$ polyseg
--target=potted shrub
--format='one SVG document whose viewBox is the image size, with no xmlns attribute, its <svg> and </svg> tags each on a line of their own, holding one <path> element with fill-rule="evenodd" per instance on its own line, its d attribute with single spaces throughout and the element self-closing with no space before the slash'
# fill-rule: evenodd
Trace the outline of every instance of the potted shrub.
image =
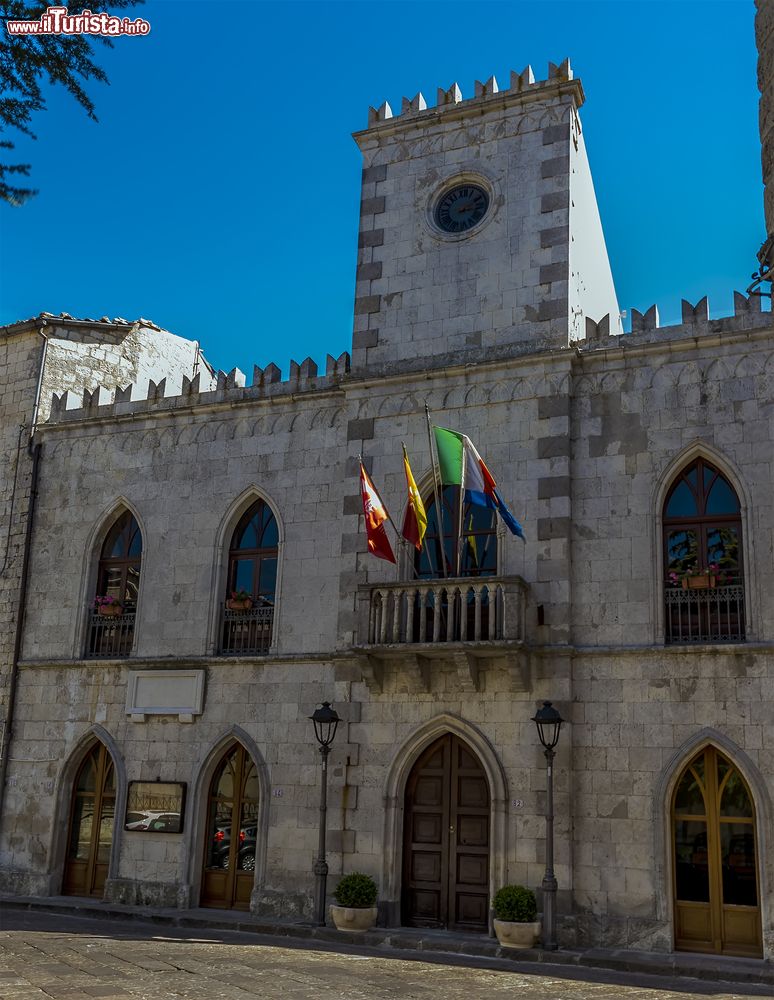
<svg viewBox="0 0 774 1000">
<path fill-rule="evenodd" d="M 537 907 L 535 894 L 532 890 L 518 885 L 508 885 L 498 890 L 493 900 L 493 909 L 495 914 L 494 927 L 500 945 L 505 948 L 528 949 L 534 947 L 541 933 L 541 924 L 537 919 Z"/>
<path fill-rule="evenodd" d="M 231 592 L 230 598 L 226 600 L 226 608 L 233 611 L 246 611 L 251 609 L 253 605 L 253 597 L 247 590 L 237 590 Z"/>
<path fill-rule="evenodd" d="M 107 595 L 97 595 L 92 602 L 92 607 L 95 612 L 101 616 L 112 617 L 121 615 L 123 611 L 123 604 L 118 598 Z"/>
<path fill-rule="evenodd" d="M 341 878 L 336 887 L 334 895 L 338 905 L 331 905 L 331 916 L 337 929 L 350 932 L 360 932 L 369 930 L 375 925 L 377 917 L 377 885 L 370 876 L 358 872 L 354 872 Z"/>
</svg>

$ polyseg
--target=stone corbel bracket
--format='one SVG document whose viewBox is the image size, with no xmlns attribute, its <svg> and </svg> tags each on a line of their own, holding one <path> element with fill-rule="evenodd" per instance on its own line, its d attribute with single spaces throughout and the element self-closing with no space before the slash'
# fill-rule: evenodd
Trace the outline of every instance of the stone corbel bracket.
<svg viewBox="0 0 774 1000">
<path fill-rule="evenodd" d="M 510 678 L 510 686 L 513 692 L 529 691 L 531 687 L 531 667 L 529 650 L 522 642 L 513 640 L 504 642 L 423 644 L 418 648 L 413 644 L 396 644 L 355 648 L 353 652 L 364 682 L 373 693 L 382 694 L 385 689 L 385 681 L 388 668 L 406 678 L 409 693 L 428 693 L 433 691 L 433 668 L 452 668 L 457 678 L 460 689 L 465 692 L 479 692 L 484 691 L 485 670 L 506 670 Z"/>
</svg>

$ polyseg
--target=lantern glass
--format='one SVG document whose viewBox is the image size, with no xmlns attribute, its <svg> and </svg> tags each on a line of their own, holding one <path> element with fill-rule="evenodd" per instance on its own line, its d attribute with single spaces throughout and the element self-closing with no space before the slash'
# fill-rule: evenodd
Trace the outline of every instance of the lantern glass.
<svg viewBox="0 0 774 1000">
<path fill-rule="evenodd" d="M 324 702 L 321 707 L 317 708 L 310 718 L 313 722 L 314 726 L 315 736 L 322 749 L 330 746 L 334 740 L 338 724 L 340 720 L 338 715 L 328 702 Z"/>
<path fill-rule="evenodd" d="M 558 743 L 561 726 L 564 721 L 558 711 L 552 705 L 551 701 L 544 701 L 542 708 L 537 711 L 533 719 L 536 724 L 540 741 L 545 750 L 553 750 Z"/>
</svg>

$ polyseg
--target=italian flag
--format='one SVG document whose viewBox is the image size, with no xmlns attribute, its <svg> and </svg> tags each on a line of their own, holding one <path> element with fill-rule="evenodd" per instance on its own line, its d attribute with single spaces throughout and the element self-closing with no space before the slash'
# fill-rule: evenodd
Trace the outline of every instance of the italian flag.
<svg viewBox="0 0 774 1000">
<path fill-rule="evenodd" d="M 520 525 L 513 516 L 501 498 L 494 478 L 470 439 L 464 434 L 434 425 L 434 434 L 439 463 L 442 485 L 456 485 L 465 491 L 465 498 L 468 502 L 496 510 L 500 515 L 511 532 L 524 540 L 524 535 Z"/>
</svg>

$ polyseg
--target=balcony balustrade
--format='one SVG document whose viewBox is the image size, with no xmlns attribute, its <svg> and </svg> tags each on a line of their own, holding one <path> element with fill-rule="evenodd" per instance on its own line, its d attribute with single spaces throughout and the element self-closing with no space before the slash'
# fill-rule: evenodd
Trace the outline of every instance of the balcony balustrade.
<svg viewBox="0 0 774 1000">
<path fill-rule="evenodd" d="M 745 621 L 744 588 L 740 583 L 697 589 L 686 589 L 666 585 L 665 590 L 665 643 L 670 644 L 716 642 L 745 642 Z"/>
<path fill-rule="evenodd" d="M 91 612 L 88 623 L 86 653 L 86 658 L 116 658 L 128 656 L 132 650 L 134 638 L 135 610 L 126 608 L 120 615 L 103 615 L 96 611 Z"/>
<path fill-rule="evenodd" d="M 397 664 L 413 663 L 419 671 L 423 687 L 430 689 L 430 661 L 441 659 L 453 662 L 468 686 L 478 689 L 479 665 L 486 661 L 507 661 L 523 679 L 526 658 L 522 655 L 525 633 L 526 583 L 519 577 L 466 577 L 379 584 L 359 589 L 359 626 L 355 651 L 359 655 L 366 679 L 378 688 L 382 686 L 384 664 L 391 659 Z"/>
<path fill-rule="evenodd" d="M 274 615 L 274 606 L 260 606 L 244 610 L 234 610 L 224 609 L 219 654 L 232 656 L 267 655 L 271 647 Z"/>
</svg>

